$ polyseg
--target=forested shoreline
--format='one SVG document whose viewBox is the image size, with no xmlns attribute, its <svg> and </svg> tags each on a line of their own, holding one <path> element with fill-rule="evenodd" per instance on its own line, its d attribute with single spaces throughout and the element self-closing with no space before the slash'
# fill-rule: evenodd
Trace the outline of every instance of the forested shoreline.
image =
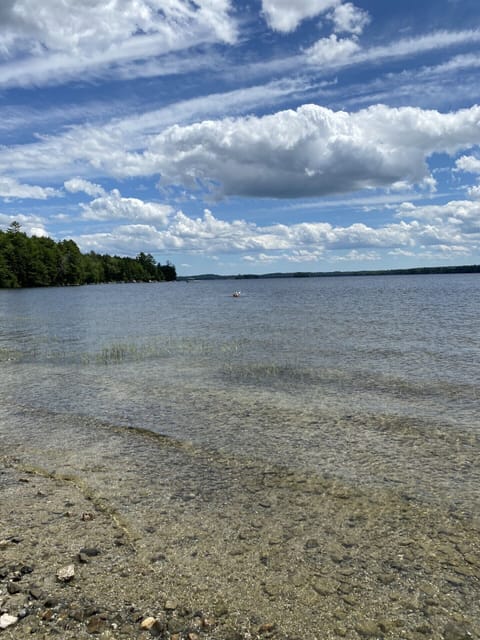
<svg viewBox="0 0 480 640">
<path fill-rule="evenodd" d="M 114 256 L 92 252 L 83 255 L 74 240 L 55 241 L 48 237 L 28 237 L 21 229 L 20 225 L 14 221 L 6 231 L 0 231 L 0 288 L 44 287 L 49 286 L 70 286 L 111 282 L 130 282 L 169 281 L 176 280 L 176 267 L 168 262 L 164 265 L 157 263 L 151 254 L 142 252 L 134 258 Z"/>
</svg>

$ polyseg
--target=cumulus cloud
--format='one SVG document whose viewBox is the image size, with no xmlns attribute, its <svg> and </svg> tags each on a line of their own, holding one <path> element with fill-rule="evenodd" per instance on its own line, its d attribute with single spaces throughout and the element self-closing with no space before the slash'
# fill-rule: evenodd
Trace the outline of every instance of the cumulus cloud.
<svg viewBox="0 0 480 640">
<path fill-rule="evenodd" d="M 21 225 L 21 231 L 30 236 L 45 237 L 49 236 L 45 228 L 45 223 L 44 219 L 38 216 L 19 213 L 11 214 L 4 214 L 0 213 L 0 226 L 6 228 L 10 226 L 15 221 Z"/>
<path fill-rule="evenodd" d="M 122 118 L 115 118 L 102 125 L 79 125 L 71 127 L 59 135 L 45 136 L 33 143 L 0 148 L 0 172 L 14 173 L 23 177 L 38 176 L 64 178 L 78 172 L 79 166 L 88 171 L 118 177 L 154 174 L 155 170 L 148 167 L 148 156 L 142 157 L 138 151 L 147 148 L 149 134 L 159 131 L 176 122 L 190 122 L 200 119 L 206 115 L 237 113 L 245 110 L 250 111 L 260 105 L 269 106 L 292 94 L 300 94 L 305 87 L 302 81 L 288 79 L 217 94 L 212 94 L 174 103 L 162 109 L 153 110 Z M 58 118 L 54 109 L 53 119 Z"/>
<path fill-rule="evenodd" d="M 263 13 L 268 24 L 271 29 L 282 32 L 289 32 L 294 31 L 301 22 L 305 19 L 314 17 L 338 5 L 343 0 L 294 0 L 262 0 Z"/>
<path fill-rule="evenodd" d="M 462 156 L 456 161 L 456 165 L 457 169 L 470 173 L 476 174 L 480 174 L 480 159 L 474 156 Z"/>
<path fill-rule="evenodd" d="M 167 223 L 169 217 L 173 212 L 173 208 L 168 205 L 152 202 L 145 202 L 137 198 L 123 198 L 118 190 L 114 189 L 109 193 L 101 196 L 95 199 L 90 203 L 81 205 L 83 212 L 82 217 L 87 220 L 113 220 L 126 219 L 134 221 L 152 222 L 163 225 Z"/>
<path fill-rule="evenodd" d="M 401 206 L 396 214 L 397 218 L 412 218 L 422 229 L 422 236 L 428 244 L 432 243 L 449 245 L 453 244 L 462 245 L 468 242 L 475 242 L 480 245 L 480 200 L 453 200 L 445 204 L 416 206 L 411 203 L 405 203 Z"/>
<path fill-rule="evenodd" d="M 6 199 L 15 198 L 44 200 L 48 198 L 62 195 L 59 191 L 53 188 L 36 186 L 35 185 L 23 184 L 12 178 L 5 176 L 0 176 L 0 196 Z"/>
<path fill-rule="evenodd" d="M 304 52 L 310 63 L 320 66 L 326 65 L 331 67 L 344 64 L 346 60 L 351 61 L 355 53 L 360 50 L 359 46 L 354 40 L 348 39 L 338 39 L 335 34 L 331 34 L 330 36 L 319 40 Z"/>
<path fill-rule="evenodd" d="M 347 32 L 356 35 L 360 35 L 363 31 L 365 27 L 370 21 L 369 13 L 357 7 L 348 1 L 347 3 L 336 6 L 329 15 L 329 18 L 333 21 L 335 30 L 337 32 Z"/>
<path fill-rule="evenodd" d="M 113 121 L 103 127 L 90 126 L 71 128 L 61 135 L 45 138 L 33 144 L 0 149 L 0 171 L 18 176 L 41 175 L 50 176 L 60 172 L 88 174 L 94 171 L 101 175 L 119 178 L 137 176 L 161 176 L 161 186 L 181 185 L 188 188 L 209 190 L 217 196 L 231 195 L 285 198 L 309 197 L 351 192 L 363 189 L 419 185 L 430 189 L 435 186 L 427 161 L 435 152 L 452 154 L 480 143 L 480 106 L 446 113 L 410 107 L 396 108 L 378 105 L 354 112 L 336 111 L 308 103 L 295 110 L 282 111 L 269 115 L 205 120 L 184 126 L 168 126 L 160 134 L 150 135 L 157 121 L 169 121 L 166 113 L 151 113 L 142 118 Z M 94 195 L 102 195 L 92 183 L 82 185 Z M 474 166 L 472 161 L 461 160 L 458 167 Z M 67 188 L 80 188 L 80 183 L 67 181 Z"/>
<path fill-rule="evenodd" d="M 354 113 L 338 112 L 316 105 L 305 105 L 295 110 L 289 110 L 266 116 L 200 122 L 186 127 L 173 126 L 150 140 L 148 149 L 138 161 L 148 166 L 150 171 L 159 171 L 164 184 L 182 184 L 190 188 L 199 184 L 219 186 L 224 194 L 284 198 L 318 196 L 376 187 L 386 187 L 402 181 L 412 184 L 433 184 L 426 160 L 434 152 L 452 153 L 480 142 L 480 106 L 444 114 L 435 111 L 416 108 L 390 108 L 379 104 Z"/>
<path fill-rule="evenodd" d="M 469 196 L 470 197 L 474 199 L 480 199 L 480 185 L 476 185 L 478 186 L 473 186 L 469 188 L 467 192 Z"/>
<path fill-rule="evenodd" d="M 75 239 L 84 250 L 133 252 L 143 247 L 142 250 L 214 255 L 233 254 L 239 255 L 245 262 L 264 264 L 280 259 L 297 263 L 315 261 L 326 255 L 340 255 L 345 260 L 374 260 L 383 250 L 392 255 L 414 255 L 427 251 L 443 254 L 467 254 L 477 246 L 480 240 L 480 203 L 458 201 L 443 205 L 415 206 L 407 202 L 398 209 L 399 221 L 383 225 L 376 228 L 363 223 L 355 223 L 347 226 L 335 225 L 325 222 L 306 222 L 290 224 L 275 224 L 262 226 L 239 219 L 230 222 L 216 218 L 210 210 L 205 210 L 202 216 L 193 218 L 180 211 L 172 216 L 168 224 L 163 228 L 152 222 L 124 224 L 114 228 L 110 233 L 82 235 Z"/>
<path fill-rule="evenodd" d="M 105 191 L 100 185 L 96 184 L 84 179 L 78 178 L 73 178 L 64 182 L 64 186 L 67 191 L 71 193 L 76 193 L 81 192 L 91 196 L 97 196 L 104 195 Z"/>
</svg>

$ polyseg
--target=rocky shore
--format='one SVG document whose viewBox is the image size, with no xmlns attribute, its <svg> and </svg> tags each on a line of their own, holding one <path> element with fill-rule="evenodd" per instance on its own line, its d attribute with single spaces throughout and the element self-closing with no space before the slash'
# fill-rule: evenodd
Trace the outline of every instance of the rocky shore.
<svg viewBox="0 0 480 640">
<path fill-rule="evenodd" d="M 427 503 L 402 490 L 361 488 L 336 479 L 228 456 L 137 431 L 69 418 L 49 415 L 47 429 L 39 412 L 22 410 L 0 423 L 0 495 L 0 639 L 128 639 L 157 637 L 163 640 L 311 640 L 379 638 L 387 640 L 478 640 L 480 636 L 480 525 L 476 514 L 443 505 Z"/>
<path fill-rule="evenodd" d="M 18 472 L 13 461 L 3 459 L 0 481 L 2 490 L 0 556 L 0 635 L 5 638 L 99 638 L 103 639 L 149 637 L 195 640 L 203 638 L 240 638 L 244 635 L 225 628 L 218 633 L 225 612 L 220 608 L 210 611 L 193 611 L 161 590 L 152 590 L 152 575 L 138 557 L 126 531 L 91 497 L 77 490 L 71 481 L 42 476 L 37 472 Z M 264 637 L 270 637 L 275 624 L 258 624 L 257 632 Z"/>
</svg>

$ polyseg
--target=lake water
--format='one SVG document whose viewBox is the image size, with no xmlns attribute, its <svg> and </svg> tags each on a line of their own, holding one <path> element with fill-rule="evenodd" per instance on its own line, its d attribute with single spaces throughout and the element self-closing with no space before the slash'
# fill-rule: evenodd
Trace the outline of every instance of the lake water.
<svg viewBox="0 0 480 640">
<path fill-rule="evenodd" d="M 415 276 L 264 279 L 259 280 L 117 285 L 9 291 L 0 291 L 0 345 L 2 402 L 97 419 L 112 424 L 146 429 L 198 446 L 335 476 L 357 483 L 399 485 L 425 499 L 467 504 L 474 510 L 480 506 L 478 460 L 480 456 L 480 281 L 479 275 L 425 275 Z M 242 287 L 241 298 L 232 298 L 232 290 Z"/>
<path fill-rule="evenodd" d="M 480 331 L 480 278 L 477 274 L 416 276 L 305 278 L 91 286 L 75 288 L 0 291 L 0 474 L 2 535 L 26 537 L 21 552 L 30 547 L 34 565 L 71 562 L 73 552 L 55 524 L 69 521 L 88 546 L 105 548 L 105 571 L 96 563 L 78 579 L 107 611 L 134 598 L 141 612 L 162 610 L 162 602 L 172 597 L 192 611 L 213 611 L 217 624 L 209 639 L 260 638 L 259 623 L 275 623 L 274 640 L 382 637 L 386 640 L 480 638 Z M 88 500 L 98 517 L 83 523 L 77 510 L 81 501 Z M 21 529 L 14 514 L 23 510 L 31 521 L 31 532 Z M 55 503 L 59 486 L 70 499 Z M 120 541 L 123 556 L 106 539 Z M 50 489 L 37 490 L 40 476 Z M 243 295 L 235 299 L 231 293 L 240 286 Z"/>
</svg>

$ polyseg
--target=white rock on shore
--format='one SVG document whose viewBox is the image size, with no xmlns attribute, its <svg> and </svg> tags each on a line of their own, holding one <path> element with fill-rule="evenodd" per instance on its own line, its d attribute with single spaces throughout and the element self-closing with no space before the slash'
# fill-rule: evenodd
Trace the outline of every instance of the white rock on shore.
<svg viewBox="0 0 480 640">
<path fill-rule="evenodd" d="M 57 579 L 62 582 L 67 582 L 73 579 L 73 578 L 75 574 L 75 568 L 73 564 L 68 565 L 61 568 L 57 571 Z"/>
<path fill-rule="evenodd" d="M 14 624 L 19 620 L 16 616 L 9 615 L 11 614 L 4 613 L 4 614 L 0 616 L 0 629 L 5 629 L 10 626 Z"/>
</svg>

